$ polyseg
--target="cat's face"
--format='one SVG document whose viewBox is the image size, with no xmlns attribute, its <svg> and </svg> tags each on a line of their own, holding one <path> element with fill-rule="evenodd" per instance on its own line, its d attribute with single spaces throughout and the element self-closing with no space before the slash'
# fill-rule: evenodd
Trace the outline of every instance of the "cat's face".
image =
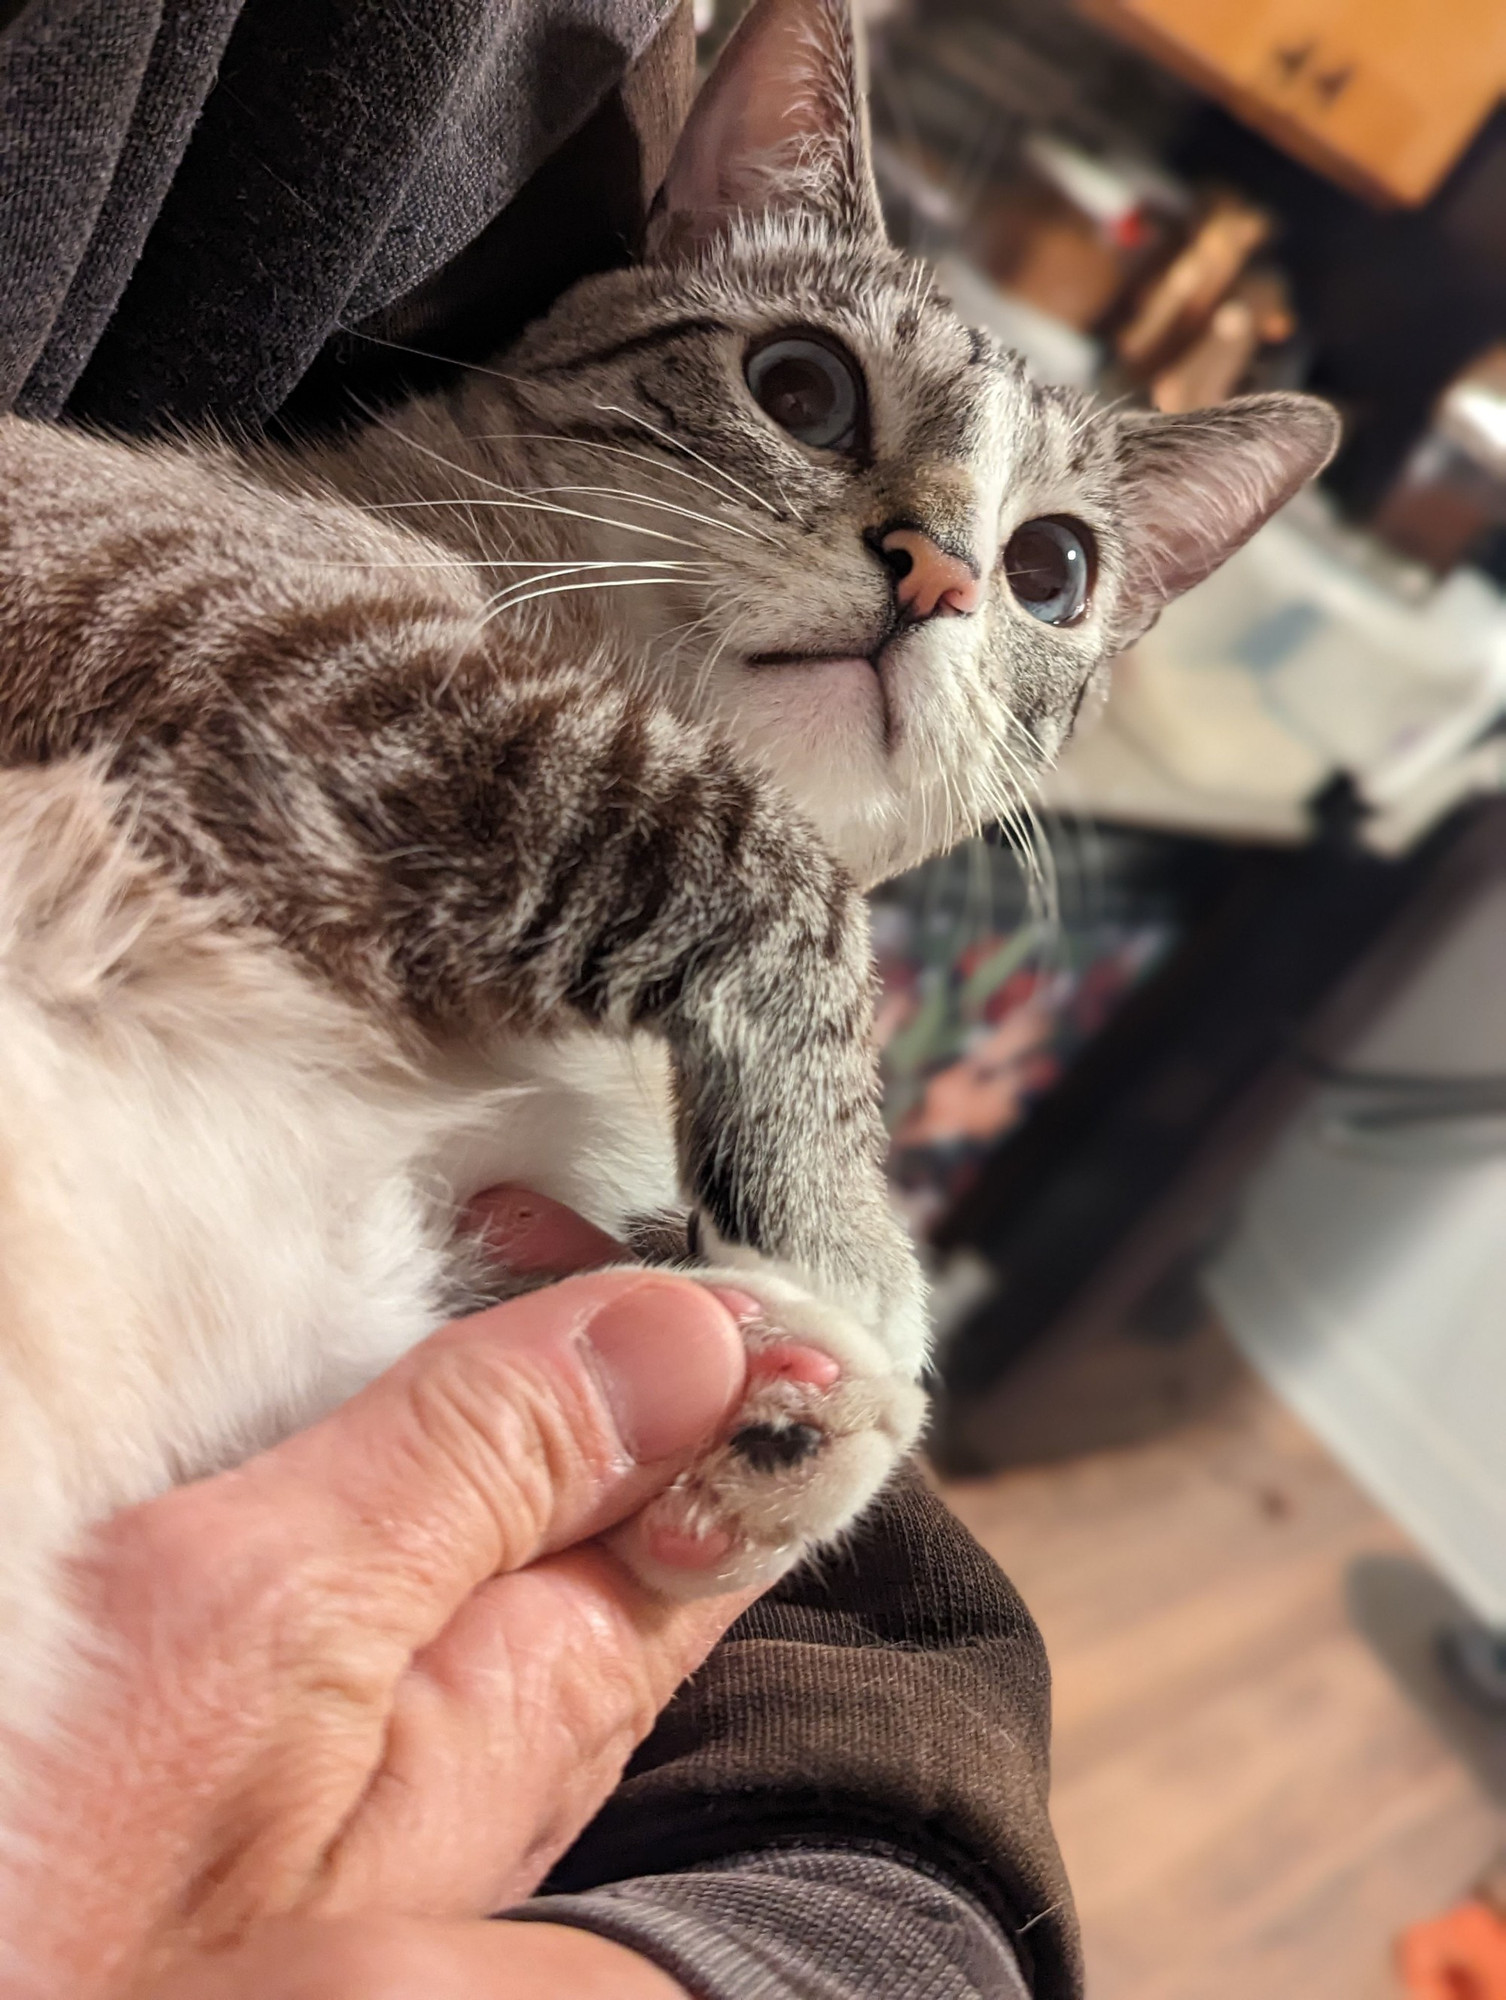
<svg viewBox="0 0 1506 2000">
<path fill-rule="evenodd" d="M 670 173 L 645 264 L 580 285 L 508 360 L 531 424 L 556 441 L 557 502 L 597 516 L 569 533 L 623 585 L 591 592 L 680 711 L 717 721 L 781 779 L 861 878 L 872 881 L 1011 811 L 1042 762 L 1056 754 L 1109 659 L 1151 622 L 1167 599 L 1212 569 L 1325 461 L 1336 435 L 1331 412 L 1305 397 L 1259 397 L 1190 419 L 1145 419 L 1099 410 L 1076 391 L 1040 387 L 987 337 L 965 327 L 922 270 L 886 244 L 872 191 L 852 46 L 841 0 L 759 0 L 700 98 Z"/>
</svg>

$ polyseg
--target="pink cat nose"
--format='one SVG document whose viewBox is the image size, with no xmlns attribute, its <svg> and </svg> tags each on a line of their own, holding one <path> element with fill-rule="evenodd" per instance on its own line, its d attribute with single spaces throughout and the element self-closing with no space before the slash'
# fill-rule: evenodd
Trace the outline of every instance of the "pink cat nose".
<svg viewBox="0 0 1506 2000">
<path fill-rule="evenodd" d="M 923 531 L 898 527 L 882 537 L 879 547 L 895 578 L 895 597 L 902 610 L 916 623 L 941 612 L 964 616 L 976 611 L 983 598 L 983 585 L 967 562 L 943 550 Z"/>
</svg>

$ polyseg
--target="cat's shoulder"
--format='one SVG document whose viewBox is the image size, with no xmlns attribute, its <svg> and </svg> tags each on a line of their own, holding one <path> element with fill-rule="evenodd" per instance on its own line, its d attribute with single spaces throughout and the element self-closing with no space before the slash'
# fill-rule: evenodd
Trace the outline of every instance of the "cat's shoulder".
<svg viewBox="0 0 1506 2000">
<path fill-rule="evenodd" d="M 447 552 L 311 479 L 278 478 L 279 459 L 270 453 L 243 453 L 221 438 L 124 439 L 65 424 L 0 414 L 0 543 L 8 570 L 69 563 L 108 543 L 126 563 L 202 558 L 227 578 L 245 570 L 269 583 L 280 577 L 306 589 L 317 570 L 322 591 L 402 579 L 406 595 L 469 610 L 480 600 L 475 580 Z"/>
</svg>

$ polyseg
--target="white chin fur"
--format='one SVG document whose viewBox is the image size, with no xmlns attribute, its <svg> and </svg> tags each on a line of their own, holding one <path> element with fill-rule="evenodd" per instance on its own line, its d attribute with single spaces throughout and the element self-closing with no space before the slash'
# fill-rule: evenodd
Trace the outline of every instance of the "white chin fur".
<svg viewBox="0 0 1506 2000">
<path fill-rule="evenodd" d="M 744 670 L 734 697 L 739 729 L 758 754 L 776 767 L 811 772 L 851 773 L 855 783 L 886 782 L 885 695 L 877 674 L 866 660 L 846 659 Z"/>
<path fill-rule="evenodd" d="M 881 677 L 865 659 L 835 658 L 780 666 L 723 668 L 711 693 L 710 709 L 739 745 L 784 786 L 827 843 L 864 887 L 875 884 L 949 847 L 978 829 L 973 810 L 984 773 L 966 768 L 970 756 L 982 762 L 989 754 L 968 729 L 956 690 L 974 675 L 972 632 L 948 629 L 973 622 L 944 620 L 904 635 L 886 651 Z"/>
<path fill-rule="evenodd" d="M 835 854 L 865 882 L 891 872 L 897 842 L 906 838 L 906 815 L 884 733 L 884 697 L 877 677 L 867 661 L 841 660 L 745 671 L 725 705 L 734 720 L 739 741 L 789 792 Z"/>
</svg>

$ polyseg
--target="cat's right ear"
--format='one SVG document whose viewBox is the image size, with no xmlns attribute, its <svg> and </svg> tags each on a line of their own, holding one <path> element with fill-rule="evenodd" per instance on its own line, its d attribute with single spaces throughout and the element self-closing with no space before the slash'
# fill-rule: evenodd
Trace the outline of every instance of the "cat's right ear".
<svg viewBox="0 0 1506 2000">
<path fill-rule="evenodd" d="M 655 258 L 723 229 L 738 215 L 812 210 L 845 235 L 883 238 L 883 224 L 871 167 L 861 56 L 848 0 L 754 0 L 697 96 L 649 218 L 645 252 Z"/>
</svg>

